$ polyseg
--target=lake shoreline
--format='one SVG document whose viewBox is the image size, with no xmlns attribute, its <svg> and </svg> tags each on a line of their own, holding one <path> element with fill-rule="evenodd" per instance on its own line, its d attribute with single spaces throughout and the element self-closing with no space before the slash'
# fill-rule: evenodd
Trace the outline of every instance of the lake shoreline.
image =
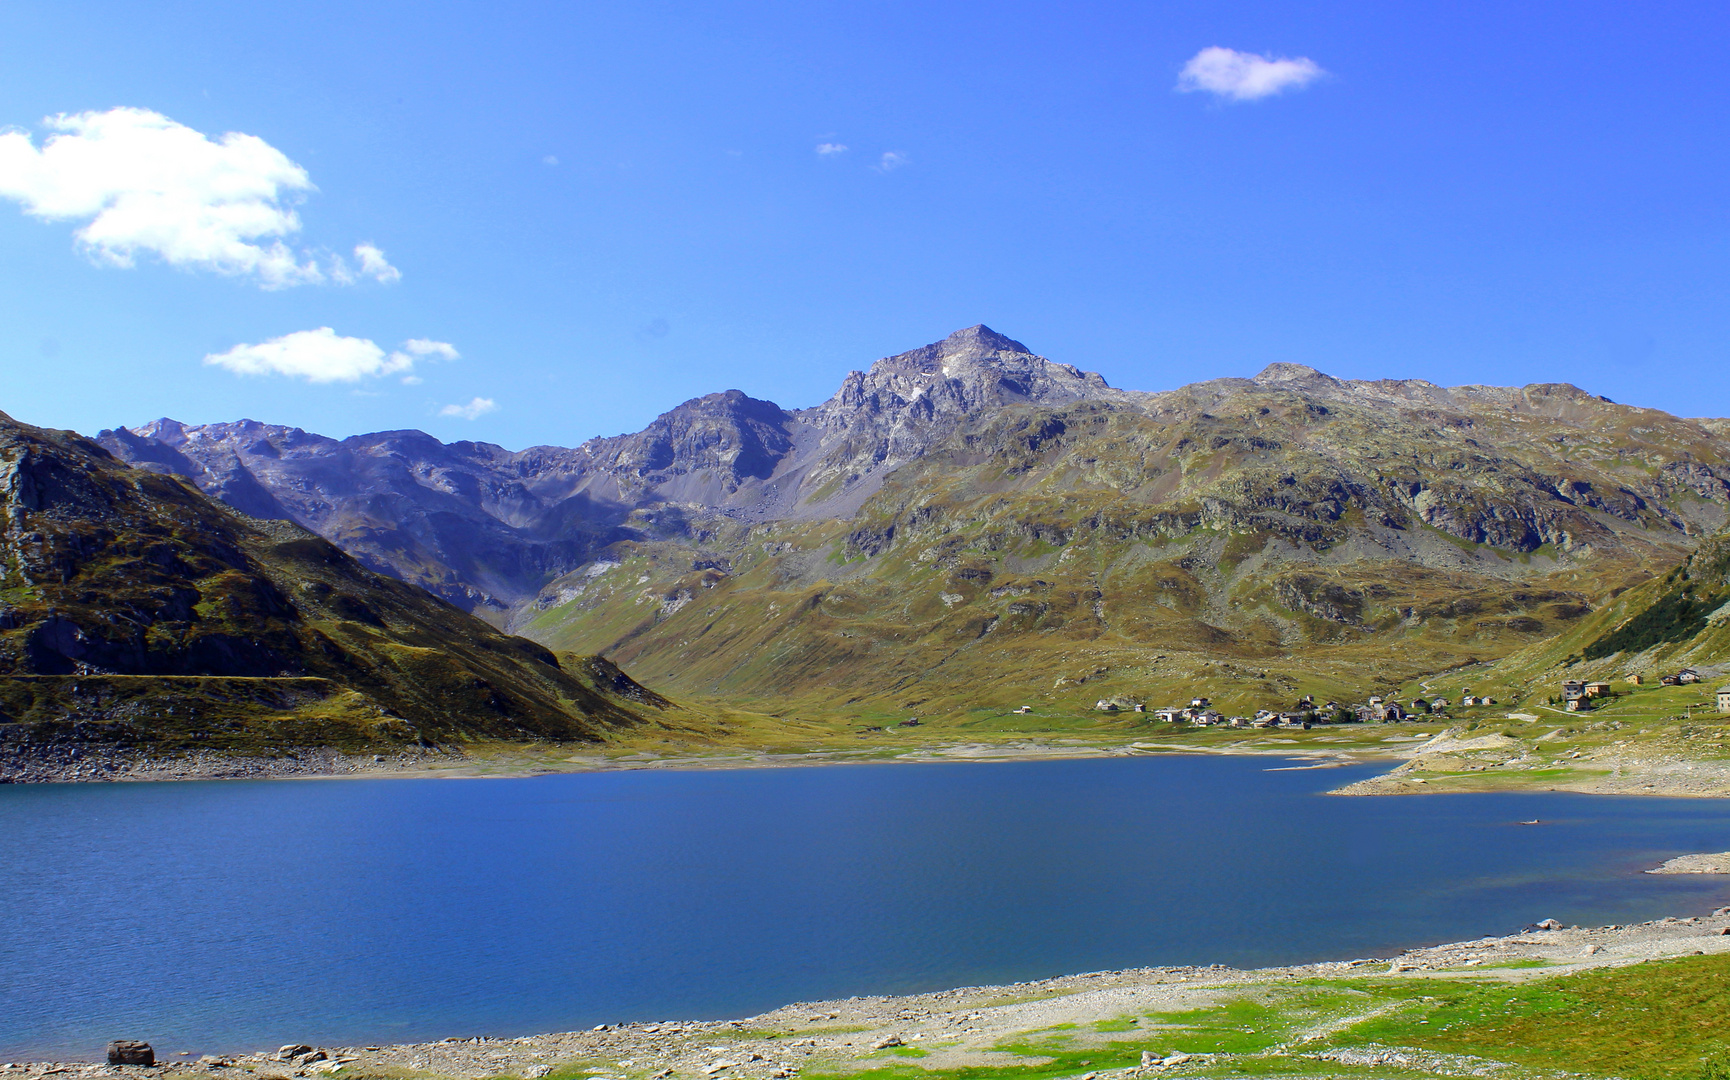
<svg viewBox="0 0 1730 1080">
<path fill-rule="evenodd" d="M 1277 988 L 1324 985 L 1333 980 L 1457 980 L 1518 984 L 1581 971 L 1685 956 L 1730 954 L 1730 907 L 1706 916 L 1673 917 L 1627 926 L 1528 929 L 1517 934 L 1417 947 L 1389 956 L 1249 969 L 1209 966 L 1157 967 L 1083 973 L 1002 985 L 963 987 L 925 993 L 792 1003 L 766 1013 L 740 1019 L 611 1023 L 588 1030 L 514 1037 L 456 1036 L 432 1042 L 311 1047 L 283 1061 L 280 1051 L 191 1058 L 165 1046 L 156 1049 L 166 1060 L 153 1067 L 116 1067 L 84 1061 L 5 1064 L 9 1076 L 38 1077 L 69 1073 L 82 1077 L 198 1076 L 232 1080 L 291 1080 L 302 1077 L 399 1077 L 416 1075 L 467 1080 L 506 1076 L 532 1080 L 554 1071 L 614 1077 L 725 1077 L 729 1080 L 779 1080 L 813 1068 L 836 1074 L 884 1066 L 913 1053 L 925 1069 L 1032 1064 L 1025 1052 L 1005 1050 L 1005 1044 L 1034 1032 L 1093 1025 L 1097 1032 L 1135 1031 L 1139 1023 L 1122 1018 L 1138 1013 L 1192 1010 Z M 1279 1056 L 1303 1056 L 1301 1040 L 1276 1047 Z M 1146 1075 L 1140 1067 L 1099 1071 L 1097 1075 Z M 1202 1066 L 1207 1058 L 1177 1054 Z"/>
<path fill-rule="evenodd" d="M 1008 743 L 963 742 L 899 747 L 875 746 L 857 750 L 826 747 L 787 751 L 732 747 L 722 744 L 670 753 L 607 753 L 610 748 L 557 745 L 486 746 L 472 753 L 460 747 L 419 748 L 385 755 L 349 754 L 322 747 L 290 748 L 275 756 L 229 755 L 206 751 L 163 757 L 92 748 L 75 759 L 0 763 L 0 783 L 108 783 L 216 780 L 414 778 L 522 778 L 561 774 L 654 769 L 738 769 L 808 767 L 855 764 L 994 763 L 1197 753 L 1232 756 L 1266 756 L 1313 761 L 1306 768 L 1342 767 L 1398 758 L 1386 752 L 1369 754 L 1276 747 L 1208 748 L 1133 740 L 1066 745 L 1029 739 Z"/>
<path fill-rule="evenodd" d="M 800 749 L 769 749 L 712 744 L 674 749 L 536 744 L 516 744 L 402 749 L 386 754 L 349 754 L 322 747 L 290 748 L 277 755 L 231 755 L 205 750 L 168 758 L 97 746 L 43 760 L 0 759 L 0 784 L 152 782 L 283 779 L 496 779 L 627 770 L 796 768 L 856 764 L 997 763 L 1165 755 L 1272 757 L 1307 763 L 1284 768 L 1320 769 L 1389 763 L 1389 772 L 1329 791 L 1343 797 L 1537 791 L 1611 795 L 1699 798 L 1730 798 L 1730 762 L 1661 749 L 1656 752 L 1606 746 L 1575 754 L 1566 769 L 1544 768 L 1528 744 L 1499 735 L 1463 739 L 1444 732 L 1396 745 L 1342 748 L 1305 744 L 1297 738 L 1259 734 L 1208 744 L 1165 738 L 968 740 Z"/>
</svg>

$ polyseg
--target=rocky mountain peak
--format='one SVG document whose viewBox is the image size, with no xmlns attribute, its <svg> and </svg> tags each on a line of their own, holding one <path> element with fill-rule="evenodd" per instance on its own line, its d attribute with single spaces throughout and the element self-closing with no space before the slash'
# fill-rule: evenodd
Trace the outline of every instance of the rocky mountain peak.
<svg viewBox="0 0 1730 1080">
<path fill-rule="evenodd" d="M 656 418 L 644 431 L 584 444 L 595 463 L 640 478 L 655 477 L 654 483 L 664 483 L 669 477 L 701 472 L 712 473 L 724 493 L 732 493 L 746 477 L 767 478 L 791 446 L 788 414 L 773 402 L 753 398 L 736 389 L 688 400 Z M 680 498 L 699 498 L 698 490 L 681 491 Z"/>
<path fill-rule="evenodd" d="M 166 443 L 185 441 L 186 425 L 172 418 L 162 417 L 141 426 L 125 430 L 129 434 Z"/>
<path fill-rule="evenodd" d="M 856 425 L 861 417 L 899 416 L 909 411 L 931 418 L 970 415 L 991 407 L 1021 403 L 1060 403 L 1115 394 L 1101 376 L 1033 354 L 1022 344 L 979 324 L 952 333 L 939 342 L 877 361 L 867 372 L 851 371 L 834 397 L 820 406 L 799 412 L 801 418 L 832 430 Z"/>
<path fill-rule="evenodd" d="M 942 355 L 959 359 L 966 358 L 985 358 L 1001 352 L 1006 352 L 1031 355 L 1031 351 L 1023 344 L 998 333 L 983 324 L 976 325 L 953 332 L 936 345 Z"/>
<path fill-rule="evenodd" d="M 1285 362 L 1276 362 L 1268 365 L 1251 380 L 1259 386 L 1278 387 L 1296 387 L 1320 389 L 1337 389 L 1343 386 L 1340 381 L 1308 365 Z"/>
</svg>

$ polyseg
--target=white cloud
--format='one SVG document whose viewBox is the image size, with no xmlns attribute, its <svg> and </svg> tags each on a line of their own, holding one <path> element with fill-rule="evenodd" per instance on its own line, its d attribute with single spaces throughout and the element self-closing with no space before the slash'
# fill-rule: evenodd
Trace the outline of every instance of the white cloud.
<svg viewBox="0 0 1730 1080">
<path fill-rule="evenodd" d="M 547 155 L 542 158 L 542 164 L 549 166 L 557 166 L 560 162 L 558 157 L 554 155 Z"/>
<path fill-rule="evenodd" d="M 832 142 L 825 142 L 820 144 L 816 148 L 816 153 L 822 156 L 832 156 L 844 153 L 849 149 L 846 145 Z"/>
<path fill-rule="evenodd" d="M 331 256 L 329 270 L 330 280 L 343 285 L 355 283 L 361 276 L 370 277 L 382 283 L 393 284 L 401 280 L 401 273 L 385 259 L 383 252 L 371 243 L 363 243 L 355 247 L 354 254 L 360 265 L 358 272 L 340 255 Z"/>
<path fill-rule="evenodd" d="M 401 280 L 401 272 L 387 261 L 381 249 L 369 242 L 364 242 L 354 247 L 354 254 L 360 264 L 362 274 L 372 277 L 382 283 L 391 284 Z"/>
<path fill-rule="evenodd" d="M 442 359 L 452 361 L 460 359 L 460 355 L 454 346 L 449 343 L 424 339 L 410 339 L 403 344 L 403 350 L 418 358 L 436 356 Z"/>
<path fill-rule="evenodd" d="M 445 406 L 439 410 L 439 416 L 444 417 L 460 418 L 472 421 L 483 415 L 496 411 L 498 407 L 494 400 L 477 396 L 465 405 L 450 404 Z"/>
<path fill-rule="evenodd" d="M 207 355 L 203 362 L 243 375 L 281 375 L 306 378 L 309 382 L 357 381 L 363 377 L 384 375 L 407 371 L 413 364 L 413 358 L 401 352 L 388 353 L 371 340 L 339 336 L 328 326 L 313 330 L 296 332 L 255 345 L 238 345 L 224 353 Z"/>
<path fill-rule="evenodd" d="M 433 356 L 455 360 L 459 355 L 451 344 L 423 339 L 411 339 L 398 350 L 388 352 L 369 339 L 339 336 L 329 326 L 313 330 L 296 332 L 258 344 L 240 344 L 224 353 L 207 355 L 204 364 L 222 367 L 239 375 L 280 375 L 302 378 L 314 383 L 355 382 L 363 378 L 404 373 L 403 384 L 416 386 L 421 379 L 409 373 L 418 358 Z"/>
<path fill-rule="evenodd" d="M 1182 70 L 1176 89 L 1182 92 L 1206 91 L 1225 98 L 1241 101 L 1258 99 L 1305 86 L 1327 73 L 1309 58 L 1275 58 L 1216 46 L 1203 49 L 1190 59 Z"/>
<path fill-rule="evenodd" d="M 356 278 L 340 257 L 331 257 L 325 267 L 315 255 L 290 249 L 283 241 L 302 229 L 293 202 L 315 189 L 305 169 L 258 137 L 232 132 L 213 139 L 158 113 L 133 107 L 48 117 L 43 125 L 54 132 L 37 147 L 28 133 L 16 130 L 0 133 L 0 196 L 19 202 L 28 214 L 46 221 L 83 221 L 75 235 L 79 244 L 95 261 L 130 268 L 140 253 L 151 254 L 176 267 L 253 277 L 266 289 L 330 281 L 347 284 Z M 363 274 L 389 283 L 401 275 L 370 242 L 354 249 Z"/>
<path fill-rule="evenodd" d="M 908 159 L 905 154 L 895 151 L 887 151 L 881 155 L 875 167 L 880 172 L 890 172 L 908 163 Z"/>
</svg>

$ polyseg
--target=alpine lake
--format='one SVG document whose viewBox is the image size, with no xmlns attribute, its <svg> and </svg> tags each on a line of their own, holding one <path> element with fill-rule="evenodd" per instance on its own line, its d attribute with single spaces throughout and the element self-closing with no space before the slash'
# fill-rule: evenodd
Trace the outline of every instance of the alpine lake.
<svg viewBox="0 0 1730 1080">
<path fill-rule="evenodd" d="M 147 1039 L 161 1052 L 235 1053 L 295 1042 L 346 1045 L 567 1030 L 631 1020 L 743 1017 L 794 1001 L 1003 983 L 1076 972 L 1190 963 L 1247 967 L 1392 954 L 1407 947 L 1511 932 L 1543 918 L 1584 926 L 1704 913 L 1730 901 L 1730 877 L 1642 873 L 1679 853 L 1730 851 L 1730 801 L 1547 793 L 1357 798 L 1325 794 L 1379 767 L 1303 768 L 1278 758 L 1198 755 L 1043 761 L 577 773 L 522 779 L 400 779 L 27 785 L 0 788 L 0 1060 L 96 1060 L 109 1038 Z"/>
</svg>

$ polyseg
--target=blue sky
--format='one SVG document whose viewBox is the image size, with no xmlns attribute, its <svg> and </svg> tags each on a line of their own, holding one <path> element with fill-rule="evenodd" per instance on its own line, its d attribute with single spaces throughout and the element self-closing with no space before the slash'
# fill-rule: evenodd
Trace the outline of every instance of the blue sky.
<svg viewBox="0 0 1730 1080">
<path fill-rule="evenodd" d="M 1721 5 L 1447 3 L 871 4 L 62 3 L 0 6 L 0 123 L 14 130 L 0 175 L 0 409 L 28 422 L 90 431 L 169 415 L 192 423 L 249 417 L 337 435 L 404 426 L 518 447 L 631 431 L 685 398 L 732 387 L 794 407 L 822 401 L 849 370 L 979 321 L 1127 388 L 1159 389 L 1290 360 L 1348 377 L 1420 377 L 1443 383 L 1572 381 L 1600 394 L 1690 415 L 1730 415 L 1730 86 L 1720 75 L 1730 33 Z M 283 242 L 290 261 L 278 270 L 77 239 L 92 220 L 47 212 L 59 175 L 7 180 L 5 161 L 32 161 L 51 135 L 45 116 L 145 109 L 212 140 L 242 132 L 279 182 L 275 210 L 298 215 L 299 228 L 260 236 L 247 252 Z M 1324 74 L 1249 101 L 1177 86 L 1186 62 L 1211 47 L 1311 63 Z M 268 373 L 274 360 L 247 347 L 322 328 L 374 345 L 345 355 L 353 381 Z M 366 273 L 361 243 L 385 259 Z"/>
</svg>

